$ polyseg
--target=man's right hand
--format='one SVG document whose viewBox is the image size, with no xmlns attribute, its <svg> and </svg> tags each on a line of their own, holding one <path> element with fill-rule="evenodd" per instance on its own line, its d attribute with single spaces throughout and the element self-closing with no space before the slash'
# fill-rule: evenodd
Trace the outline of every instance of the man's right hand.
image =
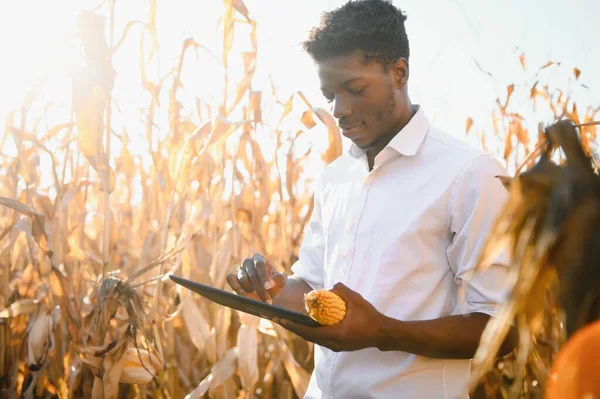
<svg viewBox="0 0 600 399">
<path fill-rule="evenodd" d="M 287 275 L 276 271 L 263 255 L 256 253 L 253 257 L 245 259 L 235 273 L 229 273 L 226 278 L 228 283 L 237 294 L 261 301 L 271 304 L 273 299 L 282 291 L 287 281 Z"/>
</svg>

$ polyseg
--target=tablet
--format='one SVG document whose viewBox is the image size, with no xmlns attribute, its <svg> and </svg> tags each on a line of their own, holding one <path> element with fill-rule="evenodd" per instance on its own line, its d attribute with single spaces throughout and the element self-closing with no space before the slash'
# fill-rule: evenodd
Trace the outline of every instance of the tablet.
<svg viewBox="0 0 600 399">
<path fill-rule="evenodd" d="M 321 326 L 318 322 L 306 315 L 280 307 L 262 302 L 233 293 L 222 290 L 202 284 L 176 276 L 170 275 L 171 280 L 180 285 L 191 290 L 216 303 L 247 313 L 270 320 L 275 317 L 282 319 L 286 319 L 306 326 L 313 327 Z"/>
</svg>

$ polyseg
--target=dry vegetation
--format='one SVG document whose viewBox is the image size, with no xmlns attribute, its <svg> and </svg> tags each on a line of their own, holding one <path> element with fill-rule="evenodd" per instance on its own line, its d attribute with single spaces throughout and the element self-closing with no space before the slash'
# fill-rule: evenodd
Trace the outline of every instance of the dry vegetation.
<svg viewBox="0 0 600 399">
<path fill-rule="evenodd" d="M 312 346 L 268 322 L 216 306 L 174 285 L 167 277 L 172 273 L 217 287 L 225 287 L 225 277 L 244 257 L 261 251 L 281 270 L 289 271 L 311 210 L 311 184 L 318 170 L 303 171 L 318 158 L 325 165 L 341 153 L 341 140 L 334 121 L 327 111 L 313 107 L 301 92 L 281 102 L 275 89 L 266 93 L 251 90 L 257 58 L 256 25 L 241 0 L 226 1 L 219 27 L 224 44 L 219 58 L 225 72 L 232 58 L 241 56 L 245 69 L 241 80 L 234 82 L 225 73 L 223 97 L 215 103 L 182 104 L 184 58 L 206 49 L 191 37 L 182 44 L 181 55 L 168 74 L 152 82 L 145 71 L 156 53 L 156 0 L 151 0 L 148 20 L 128 23 L 121 36 L 115 33 L 112 20 L 114 1 L 103 3 L 109 19 L 90 12 L 81 15 L 79 40 L 83 62 L 72 80 L 72 102 L 62 105 L 66 118 L 51 126 L 46 123 L 51 104 L 42 98 L 43 84 L 36 86 L 20 109 L 10 113 L 0 145 L 13 141 L 18 156 L 2 156 L 0 180 L 0 397 L 154 397 L 181 398 L 302 397 L 312 368 Z M 562 341 L 561 322 L 553 295 L 547 295 L 540 331 L 535 336 L 528 364 L 521 367 L 508 357 L 484 377 L 481 387 L 489 397 L 504 397 L 511 386 L 525 396 L 539 396 L 544 379 L 543 368 L 548 366 Z M 136 35 L 140 42 L 140 75 L 150 102 L 139 112 L 144 122 L 148 162 L 133 153 L 127 130 L 115 131 L 112 121 L 118 111 L 112 101 L 115 75 L 112 60 L 125 40 Z M 537 155 L 521 116 L 510 110 L 509 101 L 514 89 L 509 87 L 507 97 L 493 114 L 494 137 L 504 143 L 506 161 L 531 165 Z M 531 98 L 553 109 L 555 121 L 564 117 L 580 122 L 591 121 L 599 109 L 587 109 L 581 118 L 569 96 L 537 84 L 530 88 Z M 329 137 L 328 146 L 320 149 L 299 143 L 314 130 Z M 233 39 L 247 34 L 253 49 L 238 54 L 231 52 Z M 168 107 L 168 130 L 161 132 L 156 120 L 161 107 Z M 596 134 L 595 125 L 583 128 L 584 147 L 590 149 Z M 161 104 L 159 96 L 168 91 L 168 104 Z M 471 119 L 467 121 L 467 131 L 476 129 Z M 478 132 L 485 147 L 486 135 Z"/>
<path fill-rule="evenodd" d="M 546 124 L 538 122 L 535 133 L 528 131 L 524 117 L 518 112 L 527 110 L 510 104 L 516 90 L 514 84 L 508 85 L 505 100 L 498 99 L 490 121 L 494 135 L 486 135 L 482 129 L 476 132 L 484 148 L 490 137 L 497 143 L 497 155 L 505 160 L 508 170 L 513 172 L 514 178 L 502 180 L 510 191 L 510 199 L 493 230 L 481 256 L 479 268 L 484 268 L 497 251 L 509 248 L 514 257 L 511 267 L 517 284 L 495 322 L 488 325 L 474 362 L 472 387 L 476 398 L 542 398 L 546 390 L 548 377 L 554 360 L 565 342 L 576 330 L 600 317 L 593 308 L 600 295 L 594 285 L 598 283 L 594 248 L 596 239 L 592 233 L 597 222 L 595 204 L 598 199 L 597 182 L 597 119 L 600 107 L 587 106 L 582 116 L 572 95 L 574 88 L 588 89 L 579 79 L 582 71 L 574 67 L 567 89 L 553 88 L 541 83 L 539 75 L 547 68 L 559 67 L 561 63 L 549 62 L 534 72 L 531 82 L 521 86 L 519 90 L 529 102 L 528 107 L 535 111 L 544 106 L 550 117 Z M 519 348 L 511 355 L 494 361 L 494 356 L 511 320 L 517 323 L 520 337 Z M 466 124 L 467 133 L 473 128 L 474 121 L 468 117 Z M 519 58 L 525 71 L 525 58 L 523 54 Z"/>
</svg>

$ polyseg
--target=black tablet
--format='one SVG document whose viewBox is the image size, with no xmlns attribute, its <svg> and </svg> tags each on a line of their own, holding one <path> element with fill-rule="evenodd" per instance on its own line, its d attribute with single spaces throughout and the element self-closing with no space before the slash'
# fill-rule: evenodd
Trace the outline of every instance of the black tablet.
<svg viewBox="0 0 600 399">
<path fill-rule="evenodd" d="M 275 317 L 282 319 L 287 319 L 302 325 L 313 327 L 321 326 L 318 322 L 306 315 L 300 313 L 262 302 L 212 287 L 179 277 L 172 275 L 170 277 L 174 282 L 195 292 L 217 303 L 234 309 L 270 320 Z"/>
</svg>

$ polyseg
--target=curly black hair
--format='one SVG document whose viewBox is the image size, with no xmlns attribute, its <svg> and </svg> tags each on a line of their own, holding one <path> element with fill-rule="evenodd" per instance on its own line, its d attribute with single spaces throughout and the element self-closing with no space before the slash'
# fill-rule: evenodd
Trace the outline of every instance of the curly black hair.
<svg viewBox="0 0 600 399">
<path fill-rule="evenodd" d="M 308 39 L 301 45 L 315 61 L 322 61 L 332 57 L 350 54 L 357 50 L 362 50 L 365 56 L 365 63 L 375 60 L 379 62 L 386 68 L 402 57 L 409 61 L 409 43 L 404 24 L 407 18 L 402 11 L 393 5 L 390 0 L 359 0 L 351 1 L 336 9 L 322 14 L 320 26 L 313 28 Z"/>
</svg>

